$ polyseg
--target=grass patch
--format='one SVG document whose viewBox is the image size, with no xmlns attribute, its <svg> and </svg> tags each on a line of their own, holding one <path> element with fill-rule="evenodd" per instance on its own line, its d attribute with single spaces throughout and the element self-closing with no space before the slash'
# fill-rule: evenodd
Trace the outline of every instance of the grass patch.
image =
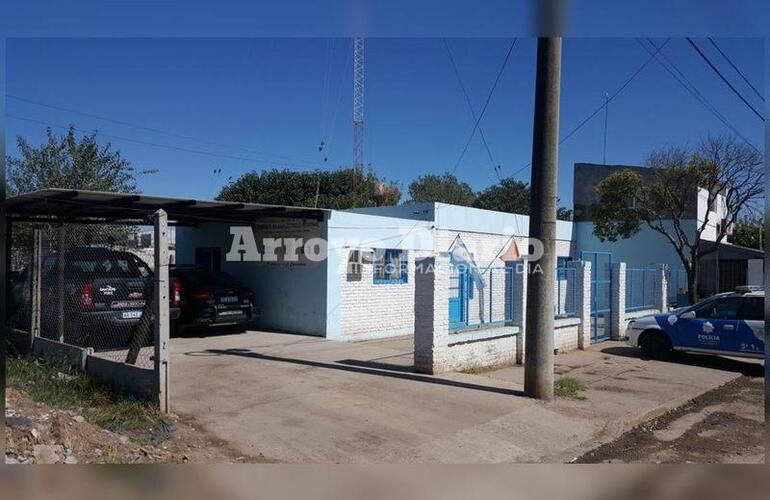
<svg viewBox="0 0 770 500">
<path fill-rule="evenodd" d="M 580 393 L 585 390 L 584 384 L 578 379 L 571 377 L 565 377 L 558 380 L 554 383 L 554 395 L 561 398 L 584 399 L 586 398 L 582 395 Z"/>
<path fill-rule="evenodd" d="M 6 385 L 23 392 L 32 399 L 58 409 L 78 412 L 90 423 L 114 432 L 126 432 L 138 434 L 145 434 L 166 428 L 168 424 L 156 405 L 116 391 L 107 385 L 98 382 L 64 365 L 18 356 L 6 356 Z"/>
</svg>

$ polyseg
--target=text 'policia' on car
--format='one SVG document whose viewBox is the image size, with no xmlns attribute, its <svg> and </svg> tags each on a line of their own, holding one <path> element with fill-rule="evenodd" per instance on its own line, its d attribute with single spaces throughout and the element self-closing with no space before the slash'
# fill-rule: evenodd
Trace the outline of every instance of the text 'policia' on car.
<svg viewBox="0 0 770 500">
<path fill-rule="evenodd" d="M 694 305 L 673 310 L 669 312 L 642 317 L 630 322 L 627 331 L 629 345 L 641 348 L 645 355 L 655 359 L 667 358 L 674 351 L 682 351 L 756 358 L 763 358 L 765 349 L 764 334 L 764 301 L 765 295 L 763 287 L 743 286 L 732 292 L 717 294 Z"/>
</svg>

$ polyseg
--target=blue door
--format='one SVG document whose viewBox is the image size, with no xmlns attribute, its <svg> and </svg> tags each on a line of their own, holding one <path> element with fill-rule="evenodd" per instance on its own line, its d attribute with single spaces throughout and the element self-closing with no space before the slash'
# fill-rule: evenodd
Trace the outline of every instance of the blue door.
<svg viewBox="0 0 770 500">
<path fill-rule="evenodd" d="M 611 254 L 606 252 L 595 252 L 583 251 L 580 258 L 591 263 L 591 338 L 592 344 L 610 339 L 610 321 L 612 309 L 611 305 L 612 289 L 612 265 Z"/>
<path fill-rule="evenodd" d="M 466 312 L 467 306 L 466 302 L 467 294 L 466 290 L 467 286 L 467 271 L 464 267 L 456 266 L 452 266 L 450 271 L 449 294 L 449 324 L 450 328 L 456 328 L 467 324 L 467 317 Z"/>
</svg>

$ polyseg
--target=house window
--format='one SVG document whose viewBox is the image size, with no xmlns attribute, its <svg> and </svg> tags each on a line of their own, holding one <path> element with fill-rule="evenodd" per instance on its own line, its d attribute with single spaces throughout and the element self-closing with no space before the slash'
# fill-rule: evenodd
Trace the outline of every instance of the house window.
<svg viewBox="0 0 770 500">
<path fill-rule="evenodd" d="M 360 250 L 353 250 L 349 252 L 349 257 L 347 267 L 347 281 L 360 281 L 362 277 L 362 254 Z"/>
<path fill-rule="evenodd" d="M 375 249 L 374 254 L 374 272 L 373 280 L 374 284 L 383 284 L 406 283 L 408 275 L 407 266 L 407 254 L 404 250 L 390 249 Z"/>
</svg>

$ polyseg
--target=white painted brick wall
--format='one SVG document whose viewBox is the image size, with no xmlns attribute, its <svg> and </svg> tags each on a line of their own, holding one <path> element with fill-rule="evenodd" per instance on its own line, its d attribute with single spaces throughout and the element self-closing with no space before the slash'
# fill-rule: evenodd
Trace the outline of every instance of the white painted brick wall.
<svg viewBox="0 0 770 500">
<path fill-rule="evenodd" d="M 374 264 L 370 263 L 362 265 L 361 280 L 350 279 L 347 273 L 348 256 L 355 249 L 348 249 L 341 260 L 343 268 L 336 270 L 341 280 L 340 293 L 340 331 L 342 340 L 361 340 L 414 334 L 414 275 L 415 258 L 419 256 L 419 252 L 407 251 L 408 265 L 407 283 L 397 283 L 375 284 L 373 277 Z"/>
</svg>

